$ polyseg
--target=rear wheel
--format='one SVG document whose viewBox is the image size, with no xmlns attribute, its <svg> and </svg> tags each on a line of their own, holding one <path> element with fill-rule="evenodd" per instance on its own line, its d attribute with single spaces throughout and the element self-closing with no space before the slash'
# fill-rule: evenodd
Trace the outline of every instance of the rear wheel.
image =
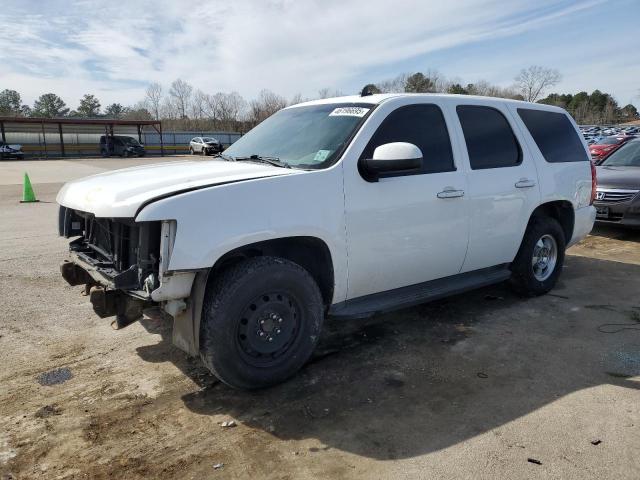
<svg viewBox="0 0 640 480">
<path fill-rule="evenodd" d="M 300 369 L 310 357 L 317 343 L 322 326 L 324 313 L 322 298 L 316 282 L 304 268 L 285 259 L 273 257 L 258 257 L 245 260 L 229 268 L 210 281 L 207 288 L 200 333 L 200 351 L 203 362 L 221 381 L 233 387 L 247 389 L 261 388 L 282 382 Z"/>
<path fill-rule="evenodd" d="M 511 283 L 515 291 L 523 295 L 532 296 L 545 294 L 554 287 L 560 274 L 564 260 L 566 243 L 564 233 L 558 221 L 552 218 L 544 216 L 534 216 L 529 224 L 519 251 L 512 265 L 512 272 Z"/>
</svg>

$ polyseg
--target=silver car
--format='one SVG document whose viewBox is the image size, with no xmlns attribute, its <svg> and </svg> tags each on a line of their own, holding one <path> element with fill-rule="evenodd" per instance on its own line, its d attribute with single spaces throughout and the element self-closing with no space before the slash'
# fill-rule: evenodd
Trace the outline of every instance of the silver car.
<svg viewBox="0 0 640 480">
<path fill-rule="evenodd" d="M 194 137 L 190 142 L 189 148 L 189 152 L 193 155 L 197 153 L 204 155 L 210 155 L 222 152 L 223 148 L 221 143 L 216 139 L 212 137 Z"/>
</svg>

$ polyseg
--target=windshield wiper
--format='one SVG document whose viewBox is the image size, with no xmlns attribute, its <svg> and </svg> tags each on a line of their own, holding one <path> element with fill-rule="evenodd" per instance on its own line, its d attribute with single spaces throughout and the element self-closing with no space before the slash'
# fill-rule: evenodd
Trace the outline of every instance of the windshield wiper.
<svg viewBox="0 0 640 480">
<path fill-rule="evenodd" d="M 279 167 L 286 168 L 292 168 L 287 162 L 281 160 L 277 157 L 261 156 L 262 155 L 253 154 L 253 155 L 242 157 L 236 157 L 235 160 L 238 161 L 254 161 L 268 164 Z"/>
<path fill-rule="evenodd" d="M 233 157 L 229 155 L 222 153 L 217 153 L 211 158 L 221 158 L 227 161 L 234 161 L 237 160 Z"/>
</svg>

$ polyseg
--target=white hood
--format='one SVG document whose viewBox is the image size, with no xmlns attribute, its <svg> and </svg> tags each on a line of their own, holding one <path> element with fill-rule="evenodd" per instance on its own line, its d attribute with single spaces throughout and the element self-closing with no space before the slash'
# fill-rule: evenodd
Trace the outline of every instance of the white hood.
<svg viewBox="0 0 640 480">
<path fill-rule="evenodd" d="M 66 183 L 57 195 L 57 201 L 60 205 L 77 210 L 94 213 L 96 217 L 134 217 L 140 206 L 153 199 L 177 192 L 225 183 L 279 175 L 291 174 L 297 171 L 273 166 L 246 162 L 231 162 L 219 160 L 191 161 L 173 162 L 135 167 L 102 173 Z"/>
</svg>

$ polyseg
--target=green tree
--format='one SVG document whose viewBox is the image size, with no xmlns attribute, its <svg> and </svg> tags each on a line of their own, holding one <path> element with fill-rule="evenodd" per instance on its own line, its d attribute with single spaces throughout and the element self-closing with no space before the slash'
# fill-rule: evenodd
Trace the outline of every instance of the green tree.
<svg viewBox="0 0 640 480">
<path fill-rule="evenodd" d="M 468 90 L 458 83 L 457 83 L 450 85 L 447 90 L 447 93 L 454 94 L 458 94 L 465 95 L 469 94 Z"/>
<path fill-rule="evenodd" d="M 11 116 L 19 116 L 22 112 L 21 96 L 17 91 L 8 89 L 4 89 L 0 94 L 0 115 Z"/>
<path fill-rule="evenodd" d="M 99 101 L 94 95 L 90 94 L 85 94 L 80 101 L 77 111 L 78 116 L 85 117 L 95 117 L 99 115 L 101 106 Z"/>
<path fill-rule="evenodd" d="M 48 93 L 40 96 L 34 103 L 32 115 L 38 117 L 59 117 L 67 115 L 69 111 L 64 101 L 60 97 L 53 93 Z"/>
<path fill-rule="evenodd" d="M 407 78 L 405 86 L 405 92 L 410 93 L 420 93 L 435 92 L 435 82 L 418 71 L 417 73 L 411 75 Z"/>
<path fill-rule="evenodd" d="M 632 121 L 632 120 L 636 120 L 639 118 L 639 114 L 637 109 L 634 105 L 630 104 L 627 105 L 621 109 L 621 113 L 625 120 Z"/>
<path fill-rule="evenodd" d="M 126 113 L 127 109 L 118 103 L 112 103 L 106 107 L 105 111 L 105 115 L 110 118 L 118 119 L 122 117 Z"/>
</svg>

